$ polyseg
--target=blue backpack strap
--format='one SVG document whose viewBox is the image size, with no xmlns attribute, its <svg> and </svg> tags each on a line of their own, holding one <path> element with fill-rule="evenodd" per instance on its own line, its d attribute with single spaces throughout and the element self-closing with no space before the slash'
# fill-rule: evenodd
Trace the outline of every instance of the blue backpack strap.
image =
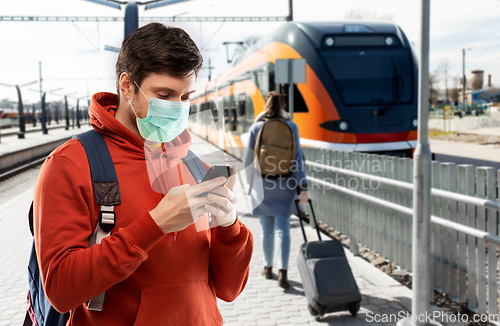
<svg viewBox="0 0 500 326">
<path fill-rule="evenodd" d="M 109 150 L 101 134 L 94 130 L 93 130 L 74 136 L 83 144 L 89 163 L 97 201 L 101 206 L 101 210 L 99 226 L 92 237 L 95 244 L 101 241 L 93 238 L 99 238 L 98 232 L 99 228 L 101 238 L 109 234 L 114 225 L 115 215 L 114 217 L 113 207 L 121 203 L 120 191 L 116 174 Z M 29 308 L 35 316 L 36 321 L 39 326 L 51 325 L 64 326 L 69 318 L 69 313 L 61 314 L 52 307 L 45 294 L 42 283 L 34 240 L 33 243 L 28 266 L 29 294 Z M 88 309 L 101 310 L 104 297 L 104 293 L 91 300 L 88 305 Z M 33 202 L 28 213 L 29 218 L 30 230 L 33 235 Z M 24 324 L 29 324 L 31 316 L 28 311 Z"/>
<path fill-rule="evenodd" d="M 190 150 L 189 149 L 187 154 L 182 160 L 196 181 L 197 183 L 201 183 L 206 173 L 206 169 L 205 167 L 197 155 L 195 154 Z"/>
<path fill-rule="evenodd" d="M 112 229 L 115 225 L 115 217 L 114 206 L 121 204 L 121 197 L 119 185 L 113 161 L 106 143 L 102 135 L 93 129 L 75 136 L 82 144 L 84 148 L 89 162 L 96 199 L 101 208 L 99 219 L 99 224 L 89 241 L 89 247 L 95 244 L 100 244 L 102 239 L 110 235 Z M 105 293 L 103 293 L 88 302 L 87 307 L 89 310 L 102 311 L 103 304 Z"/>
<path fill-rule="evenodd" d="M 75 136 L 83 145 L 89 162 L 95 194 L 99 205 L 114 206 L 119 205 L 121 201 L 120 191 L 117 177 L 113 162 L 106 143 L 102 135 L 93 129 Z"/>
<path fill-rule="evenodd" d="M 33 240 L 28 267 L 29 294 L 29 305 L 27 314 L 25 320 L 25 325 L 34 325 L 30 311 L 31 310 L 34 315 L 36 322 L 39 326 L 46 326 L 50 325 L 59 326 L 64 326 L 69 318 L 70 314 L 68 313 L 60 313 L 51 305 L 46 296 L 43 287 L 35 248 L 35 244 Z"/>
</svg>

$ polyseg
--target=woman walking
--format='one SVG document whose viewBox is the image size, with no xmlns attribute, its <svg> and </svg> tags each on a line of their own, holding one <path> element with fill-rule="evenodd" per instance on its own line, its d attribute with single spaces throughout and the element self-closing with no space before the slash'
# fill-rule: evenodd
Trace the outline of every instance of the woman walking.
<svg viewBox="0 0 500 326">
<path fill-rule="evenodd" d="M 252 198 L 258 197 L 263 198 L 262 203 L 253 209 L 253 215 L 259 216 L 263 234 L 264 267 L 261 273 L 266 279 L 272 279 L 273 275 L 272 271 L 274 254 L 275 232 L 277 236 L 278 272 L 278 282 L 280 287 L 285 288 L 289 287 L 288 277 L 287 273 L 290 253 L 290 214 L 297 214 L 294 201 L 298 192 L 300 193 L 300 203 L 307 203 L 308 198 L 307 189 L 307 183 L 297 124 L 291 121 L 288 114 L 283 109 L 283 98 L 277 91 L 272 91 L 267 95 L 264 112 L 257 117 L 250 130 L 250 136 L 243 160 L 245 168 L 254 162 L 254 152 L 259 152 L 261 148 L 256 148 L 262 140 L 261 131 L 267 120 L 282 120 L 289 126 L 291 131 L 290 135 L 293 139 L 295 151 L 288 175 L 280 175 L 265 174 L 261 164 L 263 194 L 257 194 L 257 187 L 252 187 Z M 277 132 L 275 129 L 270 132 Z M 269 159 L 269 162 L 276 162 Z"/>
</svg>

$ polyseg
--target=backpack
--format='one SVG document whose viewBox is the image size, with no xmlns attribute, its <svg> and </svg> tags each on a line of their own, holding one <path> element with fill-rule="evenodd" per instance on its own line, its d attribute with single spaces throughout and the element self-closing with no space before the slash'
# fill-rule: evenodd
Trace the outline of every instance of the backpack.
<svg viewBox="0 0 500 326">
<path fill-rule="evenodd" d="M 276 118 L 264 118 L 265 122 L 258 134 L 256 139 L 255 150 L 257 158 L 254 163 L 259 166 L 261 175 L 265 176 L 272 175 L 277 177 L 288 175 L 291 171 L 294 162 L 296 149 L 296 143 L 292 128 L 288 125 L 284 119 Z"/>
<path fill-rule="evenodd" d="M 120 190 L 116 173 L 112 159 L 102 134 L 93 129 L 75 136 L 83 145 L 90 165 L 92 180 L 97 201 L 102 206 L 98 226 L 89 241 L 89 247 L 95 244 L 99 244 L 103 238 L 109 235 L 115 224 L 114 206 L 121 204 Z M 65 326 L 70 313 L 60 313 L 52 307 L 46 296 L 44 291 L 35 249 L 34 239 L 28 266 L 29 291 L 27 297 L 27 312 L 23 326 Z M 182 160 L 196 181 L 200 183 L 206 173 L 205 167 L 199 158 L 189 150 L 187 155 Z M 101 312 L 105 294 L 103 293 L 88 302 L 87 309 Z M 33 201 L 28 216 L 30 230 L 33 236 Z"/>
</svg>

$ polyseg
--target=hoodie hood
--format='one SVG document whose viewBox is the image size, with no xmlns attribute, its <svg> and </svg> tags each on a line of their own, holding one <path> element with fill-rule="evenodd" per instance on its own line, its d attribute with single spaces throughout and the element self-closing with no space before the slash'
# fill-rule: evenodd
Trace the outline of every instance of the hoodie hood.
<svg viewBox="0 0 500 326">
<path fill-rule="evenodd" d="M 115 143 L 124 149 L 133 151 L 139 153 L 144 156 L 145 150 L 145 146 L 154 147 L 151 143 L 145 142 L 126 127 L 115 118 L 116 113 L 119 101 L 118 95 L 112 93 L 103 92 L 93 94 L 89 108 L 90 123 L 95 130 L 109 137 L 111 141 Z M 162 156 L 168 160 L 168 166 L 180 164 L 182 158 L 186 156 L 192 141 L 189 133 L 186 128 L 182 133 L 170 142 L 166 143 L 161 146 L 163 152 Z"/>
</svg>

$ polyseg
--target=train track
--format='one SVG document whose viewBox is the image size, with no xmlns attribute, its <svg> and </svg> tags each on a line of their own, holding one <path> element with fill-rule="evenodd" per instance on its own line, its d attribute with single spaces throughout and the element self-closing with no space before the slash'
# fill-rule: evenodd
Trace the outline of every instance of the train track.
<svg viewBox="0 0 500 326">
<path fill-rule="evenodd" d="M 17 136 L 19 132 L 19 131 L 16 125 L 12 128 L 6 128 L 0 129 L 0 139 L 4 137 L 8 137 Z M 39 132 L 42 131 L 42 127 L 31 128 L 33 127 L 27 127 L 25 133 Z M 51 126 L 47 126 L 48 131 L 55 129 L 65 128 L 65 125 L 55 125 Z M 17 130 L 12 130 L 12 129 L 16 129 Z"/>
<path fill-rule="evenodd" d="M 46 142 L 37 144 L 33 146 L 12 151 L 7 150 L 4 154 L 0 155 L 0 181 L 4 180 L 13 176 L 42 163 L 49 154 L 56 148 L 72 138 L 73 134 L 65 134 L 54 137 Z"/>
<path fill-rule="evenodd" d="M 4 180 L 12 177 L 20 173 L 41 164 L 45 161 L 46 157 L 47 156 L 43 156 L 43 157 L 35 159 L 29 162 L 15 168 L 9 170 L 1 174 L 0 175 L 0 182 Z"/>
</svg>

